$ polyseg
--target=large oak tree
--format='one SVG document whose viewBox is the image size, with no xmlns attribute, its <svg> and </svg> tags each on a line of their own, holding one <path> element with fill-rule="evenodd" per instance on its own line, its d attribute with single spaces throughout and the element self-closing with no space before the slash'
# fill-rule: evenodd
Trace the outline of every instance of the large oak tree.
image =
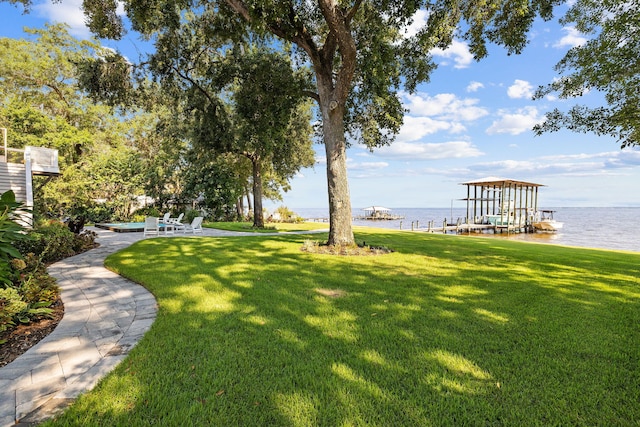
<svg viewBox="0 0 640 427">
<path fill-rule="evenodd" d="M 510 53 L 519 53 L 527 41 L 526 34 L 537 15 L 549 19 L 558 0 L 444 0 L 428 1 L 406 0 L 230 0 L 124 0 L 124 7 L 134 29 L 151 38 L 173 31 L 181 25 L 187 16 L 196 13 L 209 23 L 206 33 L 217 46 L 222 39 L 230 43 L 253 35 L 276 38 L 296 45 L 301 59 L 310 63 L 314 71 L 316 90 L 308 94 L 318 103 L 326 152 L 330 223 L 329 244 L 349 245 L 354 243 L 351 221 L 351 206 L 346 167 L 346 151 L 349 141 L 358 141 L 372 148 L 390 143 L 402 124 L 403 111 L 396 93 L 402 86 L 411 93 L 419 83 L 428 81 L 430 73 L 435 67 L 430 54 L 433 48 L 447 48 L 455 36 L 465 39 L 477 60 L 487 55 L 486 43 L 494 43 L 505 46 Z M 91 31 L 102 37 L 120 38 L 125 26 L 116 12 L 117 1 L 83 0 Z M 405 31 L 414 21 L 415 13 L 422 9 L 426 11 L 428 19 L 410 34 Z"/>
</svg>

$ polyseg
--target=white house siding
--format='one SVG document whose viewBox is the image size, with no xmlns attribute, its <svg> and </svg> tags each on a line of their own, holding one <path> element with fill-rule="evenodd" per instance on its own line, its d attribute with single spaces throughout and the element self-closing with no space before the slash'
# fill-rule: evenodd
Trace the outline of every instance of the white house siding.
<svg viewBox="0 0 640 427">
<path fill-rule="evenodd" d="M 6 163 L 0 162 L 0 193 L 3 193 L 9 190 L 13 190 L 16 196 L 17 201 L 26 202 L 28 201 L 27 192 L 27 177 L 25 165 L 14 163 Z"/>
</svg>

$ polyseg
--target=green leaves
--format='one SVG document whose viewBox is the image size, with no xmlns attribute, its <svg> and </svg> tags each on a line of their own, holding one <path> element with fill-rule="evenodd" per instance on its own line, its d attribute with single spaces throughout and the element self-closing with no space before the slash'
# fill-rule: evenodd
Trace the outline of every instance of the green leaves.
<svg viewBox="0 0 640 427">
<path fill-rule="evenodd" d="M 14 191 L 9 190 L 0 196 L 0 282 L 10 284 L 10 275 L 11 269 L 9 265 L 9 261 L 14 258 L 20 258 L 22 257 L 18 250 L 13 246 L 14 242 L 27 238 L 23 232 L 25 229 L 14 221 L 18 218 L 17 210 L 22 207 L 21 203 L 16 202 Z"/>
<path fill-rule="evenodd" d="M 118 2 L 115 0 L 85 0 L 82 5 L 85 13 L 89 18 L 87 21 L 87 25 L 92 32 L 102 38 L 108 38 L 120 40 L 124 33 L 124 28 L 122 20 L 116 11 Z"/>
<path fill-rule="evenodd" d="M 104 102 L 110 105 L 132 105 L 134 94 L 132 80 L 132 65 L 123 56 L 116 52 L 112 52 L 104 49 L 101 55 L 95 58 L 87 58 L 78 64 L 78 84 L 84 89 L 96 100 Z"/>
<path fill-rule="evenodd" d="M 573 23 L 579 31 L 592 36 L 585 44 L 571 48 L 555 67 L 561 77 L 549 85 L 539 88 L 535 95 L 538 99 L 555 92 L 562 99 L 577 98 L 590 91 L 599 91 L 605 95 L 606 106 L 590 108 L 583 106 L 576 106 L 565 112 L 557 110 L 547 113 L 545 122 L 533 129 L 539 134 L 564 128 L 580 132 L 591 132 L 597 135 L 609 135 L 618 139 L 622 148 L 640 144 L 640 60 L 637 55 L 640 50 L 640 33 L 635 29 L 640 28 L 639 1 L 630 2 L 619 0 L 600 2 L 581 0 L 573 5 L 561 22 L 566 25 Z"/>
<path fill-rule="evenodd" d="M 25 229 L 14 221 L 19 218 L 19 214 L 15 211 L 24 205 L 16 201 L 14 191 L 10 190 L 0 195 L 0 259 L 7 261 L 12 258 L 21 258 L 20 254 L 12 244 L 13 242 L 26 238 L 22 232 Z"/>
</svg>

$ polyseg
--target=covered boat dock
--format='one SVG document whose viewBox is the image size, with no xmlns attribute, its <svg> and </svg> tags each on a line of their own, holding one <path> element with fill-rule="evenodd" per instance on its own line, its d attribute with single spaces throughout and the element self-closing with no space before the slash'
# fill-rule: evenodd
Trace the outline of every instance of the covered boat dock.
<svg viewBox="0 0 640 427">
<path fill-rule="evenodd" d="M 538 210 L 538 189 L 545 185 L 512 179 L 488 177 L 483 179 L 460 183 L 467 187 L 467 197 L 461 200 L 466 201 L 466 210 L 465 229 L 470 230 L 492 229 L 498 232 L 504 231 L 511 232 L 529 232 L 533 231 L 531 223 L 533 216 Z"/>
<path fill-rule="evenodd" d="M 385 207 L 379 206 L 371 206 L 366 208 L 362 208 L 366 215 L 352 218 L 355 220 L 397 220 L 405 218 L 401 215 L 396 215 L 391 213 L 391 209 Z"/>
</svg>

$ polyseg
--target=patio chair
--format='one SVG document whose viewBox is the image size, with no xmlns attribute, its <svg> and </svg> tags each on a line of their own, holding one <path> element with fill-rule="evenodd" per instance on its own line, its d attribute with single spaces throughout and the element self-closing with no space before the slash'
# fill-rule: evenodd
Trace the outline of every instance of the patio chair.
<svg viewBox="0 0 640 427">
<path fill-rule="evenodd" d="M 159 223 L 159 218 L 157 217 L 146 217 L 145 219 L 144 232 L 144 236 L 159 235 L 160 228 Z"/>
<path fill-rule="evenodd" d="M 170 222 L 171 221 L 170 216 L 170 212 L 166 212 L 168 213 L 165 213 L 161 221 L 164 224 L 166 224 Z"/>
<path fill-rule="evenodd" d="M 167 221 L 169 222 L 180 225 L 181 223 L 182 218 L 184 217 L 184 213 L 180 213 L 178 217 L 176 218 L 171 218 Z"/>
<path fill-rule="evenodd" d="M 188 233 L 196 234 L 197 233 L 203 233 L 202 225 L 203 217 L 195 217 L 191 223 L 189 224 L 181 224 L 180 226 L 176 226 L 177 229 L 182 230 L 185 234 Z"/>
</svg>

